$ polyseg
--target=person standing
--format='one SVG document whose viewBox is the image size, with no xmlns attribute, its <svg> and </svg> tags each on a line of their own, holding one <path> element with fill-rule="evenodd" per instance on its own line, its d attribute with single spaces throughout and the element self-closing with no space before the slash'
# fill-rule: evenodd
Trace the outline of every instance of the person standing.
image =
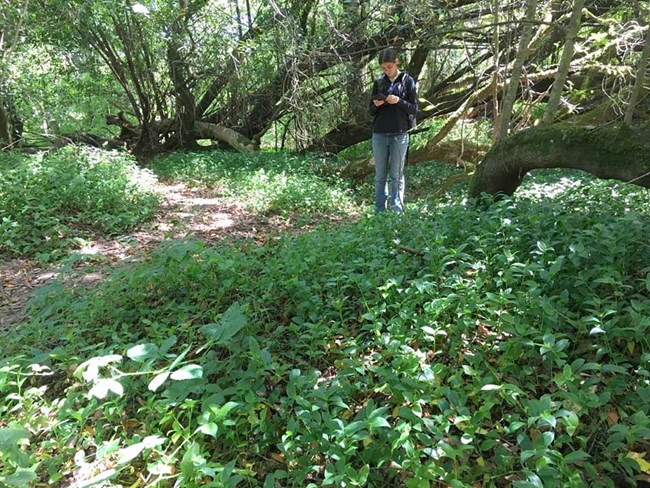
<svg viewBox="0 0 650 488">
<path fill-rule="evenodd" d="M 384 74 L 374 81 L 369 108 L 370 113 L 373 117 L 372 151 L 375 163 L 375 211 L 380 212 L 389 209 L 396 212 L 403 212 L 405 187 L 404 169 L 409 142 L 408 130 L 414 126 L 418 108 L 416 83 L 408 73 L 399 70 L 397 53 L 394 48 L 386 48 L 380 52 L 378 60 Z M 390 192 L 387 190 L 390 176 Z"/>
</svg>

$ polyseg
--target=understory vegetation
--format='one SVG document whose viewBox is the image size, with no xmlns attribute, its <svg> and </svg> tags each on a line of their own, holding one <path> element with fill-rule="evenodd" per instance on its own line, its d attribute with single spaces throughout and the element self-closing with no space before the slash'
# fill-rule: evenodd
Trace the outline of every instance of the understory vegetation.
<svg viewBox="0 0 650 488">
<path fill-rule="evenodd" d="M 98 234 L 109 235 L 123 234 L 152 218 L 160 200 L 152 190 L 154 176 L 136 167 L 134 159 L 122 153 L 69 146 L 59 150 L 39 153 L 33 156 L 2 154 L 0 177 L 0 255 L 27 256 L 36 256 L 44 262 L 63 258 L 69 249 L 82 246 L 86 239 Z"/>
<path fill-rule="evenodd" d="M 274 487 L 335 486 L 474 487 L 641 486 L 650 476 L 650 382 L 650 209 L 647 190 L 596 179 L 580 172 L 555 170 L 529 175 L 515 198 L 480 204 L 463 199 L 467 188 L 458 185 L 440 199 L 427 198 L 455 169 L 434 162 L 407 168 L 407 209 L 403 215 L 370 214 L 371 182 L 353 189 L 336 177 L 337 162 L 277 154 L 254 155 L 173 154 L 149 165 L 160 180 L 222 188 L 224 198 L 243 200 L 252 210 L 294 218 L 304 215 L 344 214 L 346 221 L 259 244 L 244 239 L 211 246 L 191 238 L 168 241 L 140 259 L 112 271 L 103 282 L 91 288 L 71 288 L 56 284 L 35 291 L 25 322 L 5 332 L 0 364 L 0 486 L 157 486 Z M 72 237 L 71 230 L 92 224 L 99 232 L 125 232 L 155 213 L 156 193 L 130 186 L 116 159 L 99 166 L 70 149 L 1 166 L 2 252 L 35 256 Z M 30 216 L 10 207 L 19 196 L 25 200 Z M 58 176 L 67 168 L 76 172 L 78 180 Z"/>
</svg>

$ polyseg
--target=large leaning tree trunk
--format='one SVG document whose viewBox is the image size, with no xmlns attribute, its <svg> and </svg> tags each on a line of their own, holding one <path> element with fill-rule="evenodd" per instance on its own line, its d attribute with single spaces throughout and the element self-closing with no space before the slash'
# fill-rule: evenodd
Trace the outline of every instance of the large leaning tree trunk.
<svg viewBox="0 0 650 488">
<path fill-rule="evenodd" d="M 614 179 L 650 188 L 650 126 L 631 128 L 626 125 L 610 125 L 599 127 L 589 127 L 564 124 L 557 124 L 548 126 L 544 125 L 522 131 L 493 146 L 478 166 L 470 186 L 470 196 L 476 197 L 484 193 L 496 196 L 501 195 L 512 195 L 520 185 L 528 172 L 536 169 L 551 168 L 571 168 L 583 170 L 603 179 Z"/>
<path fill-rule="evenodd" d="M 428 161 L 435 161 L 453 165 L 460 166 L 467 164 L 473 165 L 479 162 L 486 152 L 486 148 L 468 141 L 457 140 L 438 142 L 434 140 L 426 144 L 425 146 L 414 149 L 409 149 L 407 157 L 407 165 L 413 165 Z M 374 172 L 374 159 L 370 157 L 351 160 L 341 171 L 342 176 L 353 180 L 359 182 Z"/>
</svg>

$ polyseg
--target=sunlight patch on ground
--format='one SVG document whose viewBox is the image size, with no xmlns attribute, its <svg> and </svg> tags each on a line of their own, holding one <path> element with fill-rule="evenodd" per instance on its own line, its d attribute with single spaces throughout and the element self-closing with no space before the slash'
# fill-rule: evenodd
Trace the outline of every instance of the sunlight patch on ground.
<svg viewBox="0 0 650 488">
<path fill-rule="evenodd" d="M 583 184 L 583 181 L 579 179 L 562 177 L 557 182 L 551 183 L 528 183 L 523 191 L 530 197 L 539 198 L 551 198 L 559 196 L 570 190 L 575 190 Z"/>
<path fill-rule="evenodd" d="M 194 206 L 213 206 L 217 205 L 222 204 L 222 200 L 218 198 L 190 198 L 189 200 L 188 198 L 188 203 Z"/>
<path fill-rule="evenodd" d="M 204 232 L 210 231 L 216 229 L 223 229 L 232 227 L 235 223 L 228 214 L 216 212 L 218 213 L 203 215 L 200 222 L 194 222 L 189 228 L 192 230 Z"/>
</svg>

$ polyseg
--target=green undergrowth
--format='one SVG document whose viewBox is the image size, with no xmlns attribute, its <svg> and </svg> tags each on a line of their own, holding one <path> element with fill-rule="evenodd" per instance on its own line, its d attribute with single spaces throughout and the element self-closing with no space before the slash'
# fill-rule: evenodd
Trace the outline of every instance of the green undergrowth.
<svg viewBox="0 0 650 488">
<path fill-rule="evenodd" d="M 650 442 L 649 404 L 650 248 L 647 233 L 650 217 L 646 190 L 593 180 L 575 172 L 551 172 L 528 179 L 514 200 L 503 200 L 482 208 L 458 198 L 412 205 L 404 215 L 367 216 L 354 223 L 275 240 L 262 247 L 244 241 L 235 246 L 212 247 L 190 240 L 167 242 L 144 260 L 119 269 L 94 288 L 68 290 L 56 284 L 38 291 L 31 302 L 28 321 L 7 333 L 0 368 L 0 487 L 46 483 L 53 486 L 259 486 L 550 487 L 633 486 L 648 474 Z"/>
<path fill-rule="evenodd" d="M 344 162 L 316 155 L 300 155 L 281 152 L 263 152 L 252 154 L 233 153 L 212 151 L 203 153 L 176 153 L 159 158 L 152 163 L 152 168 L 162 180 L 216 189 L 224 199 L 234 201 L 252 211 L 267 215 L 291 216 L 296 215 L 350 214 L 358 211 L 348 184 L 337 175 Z"/>
<path fill-rule="evenodd" d="M 51 152 L 42 152 L 35 155 L 18 155 L 0 152 L 0 255 L 11 256 L 36 257 L 43 262 L 63 258 L 69 250 L 79 247 L 87 240 L 99 235 L 116 235 L 125 233 L 151 219 L 158 206 L 159 198 L 152 190 L 153 175 L 136 167 L 134 158 L 122 153 L 70 146 Z"/>
</svg>

